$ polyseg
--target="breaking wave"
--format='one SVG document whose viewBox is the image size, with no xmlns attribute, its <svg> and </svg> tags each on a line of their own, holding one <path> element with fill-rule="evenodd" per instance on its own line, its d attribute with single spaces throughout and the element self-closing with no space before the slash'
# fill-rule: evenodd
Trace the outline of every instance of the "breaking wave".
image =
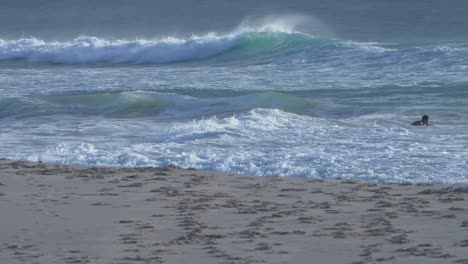
<svg viewBox="0 0 468 264">
<path fill-rule="evenodd" d="M 73 64 L 159 64 L 179 62 L 204 61 L 221 63 L 241 61 L 248 64 L 288 63 L 311 64 L 324 64 L 336 67 L 344 63 L 348 65 L 379 65 L 383 67 L 390 65 L 400 65 L 430 66 L 434 63 L 443 67 L 451 66 L 458 70 L 467 68 L 465 59 L 468 54 L 468 48 L 464 45 L 452 45 L 413 47 L 404 47 L 396 45 L 368 42 L 357 42 L 318 37 L 295 31 L 287 27 L 276 26 L 272 27 L 263 26 L 256 28 L 245 27 L 228 34 L 211 33 L 200 36 L 194 36 L 185 39 L 172 37 L 156 39 L 140 39 L 132 40 L 118 39 L 112 40 L 95 37 L 79 37 L 73 40 L 64 42 L 43 40 L 34 38 L 25 38 L 14 40 L 8 40 L 0 39 L 0 61 L 22 60 L 31 63 Z"/>
</svg>

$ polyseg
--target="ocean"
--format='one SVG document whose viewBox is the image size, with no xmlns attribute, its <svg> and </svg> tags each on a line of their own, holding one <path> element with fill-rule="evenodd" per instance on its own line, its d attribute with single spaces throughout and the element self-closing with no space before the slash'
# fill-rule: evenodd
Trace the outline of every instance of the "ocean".
<svg viewBox="0 0 468 264">
<path fill-rule="evenodd" d="M 273 175 L 308 178 L 351 178 L 374 182 L 468 184 L 468 4 L 464 1 L 336 1 L 222 1 L 19 1 L 7 0 L 0 11 L 0 158 L 71 164 L 137 167 L 176 165 L 203 170 L 266 176 Z M 410 126 L 423 115 L 429 115 L 432 126 Z"/>
</svg>

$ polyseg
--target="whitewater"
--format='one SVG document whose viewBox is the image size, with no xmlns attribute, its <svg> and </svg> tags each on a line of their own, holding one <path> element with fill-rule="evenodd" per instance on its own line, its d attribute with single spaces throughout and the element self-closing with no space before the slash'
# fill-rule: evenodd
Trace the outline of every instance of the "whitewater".
<svg viewBox="0 0 468 264">
<path fill-rule="evenodd" d="M 449 184 L 468 183 L 468 41 L 431 41 L 412 43 L 358 41 L 301 32 L 288 23 L 283 21 L 256 26 L 242 25 L 231 31 L 194 34 L 186 38 L 168 35 L 163 37 L 130 39 L 81 36 L 68 40 L 46 40 L 34 37 L 0 38 L 0 158 L 72 164 L 138 167 L 175 165 L 211 171 L 251 174 L 261 176 L 273 175 L 310 178 L 355 178 L 373 182 L 441 183 Z M 425 114 L 430 115 L 433 126 L 417 127 L 408 125 Z"/>
</svg>

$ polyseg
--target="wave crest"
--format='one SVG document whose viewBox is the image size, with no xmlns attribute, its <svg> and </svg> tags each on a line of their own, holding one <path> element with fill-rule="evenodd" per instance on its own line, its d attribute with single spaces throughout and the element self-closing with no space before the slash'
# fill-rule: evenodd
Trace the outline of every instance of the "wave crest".
<svg viewBox="0 0 468 264">
<path fill-rule="evenodd" d="M 78 64 L 157 64 L 206 60 L 217 63 L 234 62 L 247 62 L 247 64 L 290 63 L 303 62 L 308 64 L 327 65 L 333 68 L 342 65 L 366 65 L 373 66 L 379 64 L 383 66 L 394 65 L 398 66 L 403 63 L 407 65 L 426 65 L 426 61 L 439 62 L 443 67 L 447 64 L 459 64 L 462 69 L 466 68 L 465 56 L 468 51 L 467 45 L 424 46 L 420 47 L 407 47 L 370 42 L 359 42 L 317 37 L 296 31 L 285 24 L 277 23 L 266 26 L 252 27 L 246 26 L 229 34 L 221 34 L 211 33 L 200 36 L 195 36 L 185 39 L 170 37 L 159 39 L 109 40 L 96 37 L 79 37 L 71 41 L 60 42 L 56 41 L 46 41 L 34 38 L 26 38 L 15 40 L 0 40 L 0 61 L 13 60 L 22 60 L 34 63 Z M 336 64 L 337 59 L 343 63 Z"/>
<path fill-rule="evenodd" d="M 206 58 L 226 51 L 239 44 L 242 39 L 238 36 L 232 35 L 220 36 L 213 34 L 208 34 L 202 37 L 194 36 L 188 39 L 179 39 L 171 37 L 157 40 L 148 40 L 140 39 L 131 41 L 129 40 L 108 40 L 95 37 L 80 37 L 68 42 L 48 42 L 34 38 L 5 41 L 0 39 L 0 60 L 26 60 L 30 62 L 39 63 L 77 64 L 92 63 L 165 63 Z"/>
<path fill-rule="evenodd" d="M 137 39 L 133 40 L 117 39 L 112 40 L 91 36 L 82 36 L 70 41 L 47 41 L 35 38 L 25 38 L 14 40 L 6 40 L 0 39 L 0 61 L 11 60 L 22 60 L 34 63 L 79 64 L 103 63 L 108 64 L 155 64 L 199 60 L 208 58 L 225 53 L 244 44 L 250 45 L 254 36 L 264 42 L 274 41 L 269 34 L 274 35 L 277 41 L 279 34 L 285 42 L 289 35 L 299 34 L 294 28 L 305 18 L 294 16 L 284 16 L 274 18 L 266 18 L 261 21 L 246 21 L 232 32 L 227 34 L 209 33 L 200 36 L 196 35 L 186 38 L 167 37 L 156 39 Z"/>
</svg>

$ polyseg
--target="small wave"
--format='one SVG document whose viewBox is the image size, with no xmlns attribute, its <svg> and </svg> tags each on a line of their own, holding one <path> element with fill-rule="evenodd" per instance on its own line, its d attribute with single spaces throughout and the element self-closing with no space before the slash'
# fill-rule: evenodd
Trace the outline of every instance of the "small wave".
<svg viewBox="0 0 468 264">
<path fill-rule="evenodd" d="M 177 119 L 195 118 L 205 116 L 221 115 L 247 111 L 257 107 L 277 109 L 282 109 L 289 112 L 300 113 L 308 113 L 316 104 L 311 100 L 277 92 L 268 92 L 252 93 L 230 97 L 216 98 L 197 98 L 181 94 L 139 91 L 125 91 L 123 92 L 88 92 L 21 97 L 8 97 L 0 99 L 0 118 L 14 117 L 21 118 L 26 118 L 34 116 L 66 115 L 73 116 L 102 116 L 116 118 L 130 118 L 155 117 Z"/>
</svg>

